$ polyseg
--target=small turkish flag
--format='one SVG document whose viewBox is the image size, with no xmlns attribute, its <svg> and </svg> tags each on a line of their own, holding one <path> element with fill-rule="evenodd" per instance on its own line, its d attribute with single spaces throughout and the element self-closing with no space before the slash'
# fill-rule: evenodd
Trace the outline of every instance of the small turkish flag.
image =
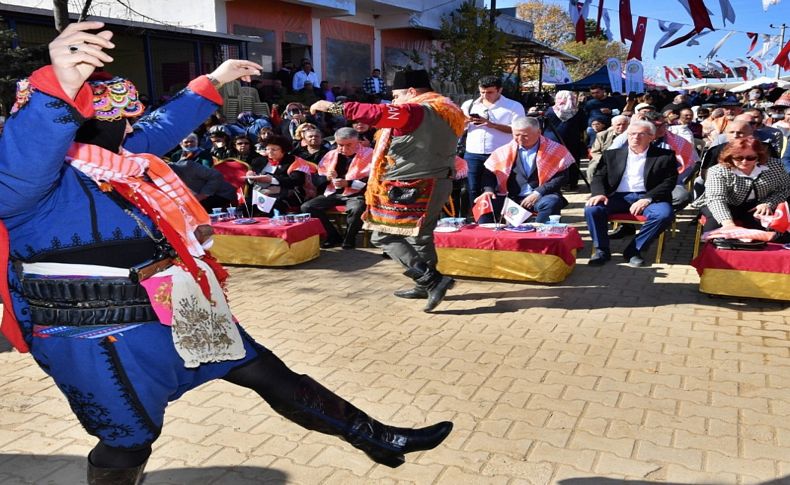
<svg viewBox="0 0 790 485">
<path fill-rule="evenodd" d="M 782 233 L 790 231 L 790 212 L 787 201 L 777 206 L 772 217 L 771 217 L 767 228 L 774 231 Z"/>
<path fill-rule="evenodd" d="M 241 187 L 237 189 L 237 202 L 239 206 L 243 206 L 246 204 L 244 191 L 242 187 Z"/>
<path fill-rule="evenodd" d="M 493 209 L 491 201 L 491 197 L 490 192 L 482 195 L 474 205 L 472 211 L 472 212 L 476 222 L 484 215 L 489 213 L 493 213 Z"/>
</svg>

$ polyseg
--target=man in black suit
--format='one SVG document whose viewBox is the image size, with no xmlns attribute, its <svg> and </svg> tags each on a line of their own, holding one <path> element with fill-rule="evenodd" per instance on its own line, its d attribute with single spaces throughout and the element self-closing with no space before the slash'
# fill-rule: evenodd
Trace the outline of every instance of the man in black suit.
<svg viewBox="0 0 790 485">
<path fill-rule="evenodd" d="M 591 183 L 592 196 L 588 199 L 585 209 L 585 218 L 596 250 L 588 263 L 593 266 L 601 266 L 611 258 L 607 228 L 607 218 L 609 214 L 628 212 L 634 215 L 644 215 L 647 219 L 637 235 L 623 252 L 624 257 L 631 267 L 640 267 L 646 265 L 641 253 L 665 229 L 672 219 L 671 195 L 677 181 L 677 170 L 674 152 L 650 146 L 657 130 L 653 124 L 645 121 L 633 121 L 628 128 L 628 145 L 619 149 L 604 151 Z"/>
</svg>

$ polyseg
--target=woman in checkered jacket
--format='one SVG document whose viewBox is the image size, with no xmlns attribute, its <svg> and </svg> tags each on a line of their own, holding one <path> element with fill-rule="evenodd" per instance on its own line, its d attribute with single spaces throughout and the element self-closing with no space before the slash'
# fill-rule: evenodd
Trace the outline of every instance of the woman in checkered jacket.
<svg viewBox="0 0 790 485">
<path fill-rule="evenodd" d="M 700 209 L 707 219 L 704 228 L 706 232 L 717 228 L 738 226 L 761 229 L 760 223 L 754 216 L 759 215 L 771 215 L 778 204 L 787 200 L 790 196 L 790 176 L 778 159 L 769 158 L 765 147 L 760 141 L 752 137 L 733 140 L 723 149 L 719 157 L 718 165 L 711 167 L 705 181 L 705 193 L 691 205 Z"/>
</svg>

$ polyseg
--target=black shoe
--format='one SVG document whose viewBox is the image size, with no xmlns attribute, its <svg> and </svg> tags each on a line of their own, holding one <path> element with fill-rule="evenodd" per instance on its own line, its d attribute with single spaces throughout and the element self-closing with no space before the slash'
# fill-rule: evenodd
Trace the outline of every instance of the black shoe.
<svg viewBox="0 0 790 485">
<path fill-rule="evenodd" d="M 620 224 L 617 229 L 608 233 L 608 237 L 611 239 L 622 239 L 630 235 L 634 235 L 636 231 L 633 225 L 627 224 Z"/>
<path fill-rule="evenodd" d="M 342 249 L 347 250 L 355 249 L 356 246 L 354 242 L 345 242 L 345 240 L 342 244 Z"/>
<path fill-rule="evenodd" d="M 428 301 L 423 309 L 424 312 L 430 312 L 438 306 L 444 298 L 447 291 L 453 287 L 455 282 L 453 278 L 445 276 L 441 276 L 441 280 L 436 283 L 433 287 L 429 287 L 428 292 Z"/>
<path fill-rule="evenodd" d="M 645 266 L 645 261 L 642 256 L 640 252 L 636 247 L 635 241 L 631 241 L 631 243 L 627 246 L 623 252 L 623 257 L 627 262 L 628 266 L 633 267 L 641 267 Z"/>
<path fill-rule="evenodd" d="M 404 275 L 411 277 L 415 282 L 417 286 L 426 288 L 428 295 L 428 301 L 422 311 L 429 312 L 436 308 L 443 299 L 447 291 L 454 286 L 455 281 L 453 278 L 442 275 L 436 268 L 423 262 L 419 262 L 405 271 Z"/>
<path fill-rule="evenodd" d="M 425 287 L 416 286 L 406 290 L 398 290 L 393 293 L 396 297 L 407 299 L 428 299 L 428 291 Z"/>
<path fill-rule="evenodd" d="M 598 249 L 596 249 L 595 252 L 588 261 L 588 265 L 593 266 L 602 266 L 612 258 L 609 251 Z"/>
<path fill-rule="evenodd" d="M 129 468 L 101 468 L 91 464 L 90 455 L 88 459 L 87 480 L 88 485 L 138 485 L 141 481 L 147 460 L 138 466 Z"/>
<path fill-rule="evenodd" d="M 321 248 L 326 249 L 333 248 L 339 245 L 340 245 L 340 241 L 329 239 L 321 243 Z"/>
</svg>

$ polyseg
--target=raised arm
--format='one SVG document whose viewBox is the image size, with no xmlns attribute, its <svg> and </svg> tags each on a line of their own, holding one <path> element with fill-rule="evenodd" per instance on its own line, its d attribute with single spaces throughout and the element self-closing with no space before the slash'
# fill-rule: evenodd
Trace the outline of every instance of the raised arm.
<svg viewBox="0 0 790 485">
<path fill-rule="evenodd" d="M 94 34 L 85 31 L 103 28 L 102 22 L 83 22 L 70 24 L 48 45 L 52 64 L 34 72 L 29 79 L 20 82 L 16 110 L 8 119 L 4 132 L 0 139 L 0 217 L 10 217 L 31 207 L 42 199 L 56 184 L 60 177 L 65 155 L 75 136 L 77 130 L 84 120 L 93 116 L 92 92 L 85 82 L 95 68 L 113 59 L 101 50 L 115 47 L 109 40 L 113 34 L 107 30 Z"/>
<path fill-rule="evenodd" d="M 226 61 L 210 74 L 201 76 L 191 81 L 187 87 L 166 104 L 141 119 L 133 127 L 134 131 L 125 141 L 124 148 L 134 153 L 150 153 L 161 157 L 196 128 L 222 104 L 222 98 L 217 89 L 224 84 L 239 79 L 249 81 L 251 75 L 259 75 L 262 67 L 252 61 L 231 59 Z"/>
</svg>

